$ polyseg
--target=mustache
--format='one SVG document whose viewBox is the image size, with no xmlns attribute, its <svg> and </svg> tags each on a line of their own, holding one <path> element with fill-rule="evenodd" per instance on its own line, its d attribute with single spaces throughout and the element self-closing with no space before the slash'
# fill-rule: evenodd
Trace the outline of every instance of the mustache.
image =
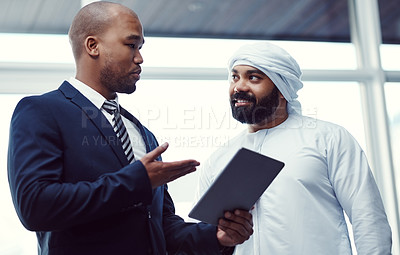
<svg viewBox="0 0 400 255">
<path fill-rule="evenodd" d="M 130 72 L 133 73 L 140 74 L 142 71 L 141 67 L 137 67 L 139 68 L 136 68 Z"/>
<path fill-rule="evenodd" d="M 252 102 L 256 102 L 256 100 L 255 96 L 252 95 L 248 93 L 240 91 L 241 92 L 238 92 L 234 93 L 231 97 L 231 101 L 244 100 Z"/>
</svg>

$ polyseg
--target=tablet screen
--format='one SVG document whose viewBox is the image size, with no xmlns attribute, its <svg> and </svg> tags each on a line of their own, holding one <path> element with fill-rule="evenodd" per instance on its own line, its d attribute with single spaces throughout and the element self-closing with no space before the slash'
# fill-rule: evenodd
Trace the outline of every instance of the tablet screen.
<svg viewBox="0 0 400 255">
<path fill-rule="evenodd" d="M 234 156 L 189 213 L 189 217 L 214 225 L 218 225 L 218 219 L 222 217 L 225 211 L 232 211 L 236 209 L 250 210 L 252 207 L 279 173 L 284 166 L 284 163 L 277 160 L 242 147 Z"/>
</svg>

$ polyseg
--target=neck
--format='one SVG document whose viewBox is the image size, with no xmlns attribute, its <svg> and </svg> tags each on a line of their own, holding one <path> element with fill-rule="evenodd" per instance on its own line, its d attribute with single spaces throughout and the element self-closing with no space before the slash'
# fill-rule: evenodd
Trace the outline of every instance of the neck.
<svg viewBox="0 0 400 255">
<path fill-rule="evenodd" d="M 96 91 L 108 100 L 112 100 L 115 99 L 116 95 L 117 94 L 113 91 L 111 91 L 101 84 L 101 82 L 92 78 L 94 76 L 82 75 L 81 73 L 77 73 L 75 77 L 78 80 L 82 82 Z"/>
<path fill-rule="evenodd" d="M 253 133 L 263 129 L 269 129 L 277 126 L 281 124 L 288 118 L 288 114 L 286 108 L 280 110 L 279 107 L 274 113 L 274 114 L 263 121 L 259 123 L 253 124 L 249 124 L 248 127 L 248 132 Z"/>
</svg>

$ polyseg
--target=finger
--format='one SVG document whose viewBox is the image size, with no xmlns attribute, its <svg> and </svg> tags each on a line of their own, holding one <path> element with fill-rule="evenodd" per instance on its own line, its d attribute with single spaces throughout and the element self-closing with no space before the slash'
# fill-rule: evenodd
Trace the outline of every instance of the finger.
<svg viewBox="0 0 400 255">
<path fill-rule="evenodd" d="M 222 219 L 221 220 L 220 218 L 218 227 L 219 227 L 225 231 L 230 236 L 235 239 L 241 238 L 240 239 L 247 237 L 245 236 L 249 236 L 249 232 L 251 228 L 249 229 L 242 225 L 228 220 Z"/>
<path fill-rule="evenodd" d="M 165 143 L 160 146 L 156 147 L 155 149 L 148 153 L 143 157 L 144 159 L 149 161 L 150 162 L 156 160 L 162 153 L 166 151 L 169 145 L 166 141 Z"/>
<path fill-rule="evenodd" d="M 169 182 L 179 178 L 183 176 L 193 172 L 196 171 L 196 167 L 192 166 L 182 169 L 179 170 L 181 171 L 174 171 L 178 173 L 176 173 L 170 176 Z"/>
<path fill-rule="evenodd" d="M 253 226 L 251 214 L 245 211 L 241 210 L 235 210 L 235 213 L 227 212 L 224 215 L 226 219 L 221 219 L 219 224 L 223 229 L 227 231 L 227 233 L 233 236 L 235 236 L 239 235 L 247 240 L 247 239 L 253 232 L 252 226 L 253 228 Z"/>
<path fill-rule="evenodd" d="M 225 212 L 224 216 L 227 220 L 229 222 L 235 223 L 244 227 L 248 230 L 249 230 L 253 227 L 252 216 L 249 212 L 242 210 L 235 210 L 235 212 L 234 213 L 228 212 L 230 211 Z"/>
<path fill-rule="evenodd" d="M 170 162 L 163 162 L 163 168 L 170 171 L 176 170 L 180 171 L 178 170 L 188 167 L 195 167 L 200 165 L 200 163 L 198 161 L 190 159 L 186 160 L 185 160 Z"/>
<path fill-rule="evenodd" d="M 164 162 L 163 169 L 168 172 L 171 177 L 175 179 L 192 172 L 196 170 L 196 168 L 199 164 L 197 161 L 193 160 L 183 160 L 185 161 L 177 162 Z"/>
<path fill-rule="evenodd" d="M 253 226 L 252 215 L 251 213 L 245 210 L 242 210 L 236 209 L 233 215 L 230 216 L 233 218 L 229 219 L 235 221 L 239 221 L 243 223 L 245 223 L 239 218 L 241 218 L 247 222 L 251 227 Z"/>
<path fill-rule="evenodd" d="M 244 236 L 233 230 L 229 228 L 227 228 L 221 225 L 218 225 L 218 228 L 222 231 L 223 235 L 221 233 L 221 236 L 226 236 L 223 238 L 225 243 L 224 246 L 228 246 L 240 244 L 244 242 L 249 239 L 250 235 L 251 234 L 247 235 Z M 222 241 L 221 238 L 220 241 Z"/>
</svg>

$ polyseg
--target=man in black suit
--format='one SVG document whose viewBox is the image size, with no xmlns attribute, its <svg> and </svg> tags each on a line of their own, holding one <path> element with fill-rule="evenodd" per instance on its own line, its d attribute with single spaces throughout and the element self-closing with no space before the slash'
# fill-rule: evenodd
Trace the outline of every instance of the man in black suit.
<svg viewBox="0 0 400 255">
<path fill-rule="evenodd" d="M 196 170 L 199 163 L 193 159 L 173 162 L 161 162 L 161 155 L 168 147 L 167 143 L 159 146 L 153 134 L 128 112 L 119 106 L 117 93 L 133 93 L 140 78 L 142 59 L 140 50 L 144 42 L 142 26 L 136 14 L 123 5 L 107 2 L 96 2 L 83 7 L 76 16 L 70 28 L 69 35 L 76 64 L 76 76 L 66 81 L 56 90 L 43 95 L 23 98 L 17 106 L 11 120 L 8 166 L 9 181 L 13 200 L 18 216 L 25 227 L 37 233 L 39 254 L 89 255 L 160 254 L 217 254 L 247 240 L 253 231 L 251 213 L 244 211 L 227 212 L 217 227 L 202 223 L 185 223 L 175 212 L 173 202 L 168 192 L 166 183 Z"/>
</svg>

